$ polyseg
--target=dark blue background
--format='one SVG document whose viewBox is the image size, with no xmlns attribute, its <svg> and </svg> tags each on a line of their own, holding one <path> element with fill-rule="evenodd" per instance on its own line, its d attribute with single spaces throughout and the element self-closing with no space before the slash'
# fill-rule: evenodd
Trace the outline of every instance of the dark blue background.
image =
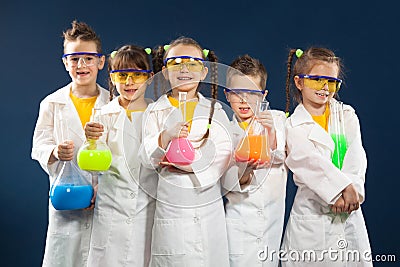
<svg viewBox="0 0 400 267">
<path fill-rule="evenodd" d="M 37 163 L 30 158 L 32 135 L 41 99 L 70 80 L 60 60 L 62 53 L 62 31 L 68 28 L 74 18 L 90 24 L 102 38 L 104 51 L 108 53 L 124 43 L 135 43 L 146 47 L 164 44 L 181 35 L 187 35 L 199 41 L 204 47 L 215 50 L 221 62 L 229 64 L 236 56 L 247 53 L 260 59 L 265 65 L 269 74 L 267 85 L 272 108 L 284 109 L 285 100 L 284 89 L 288 48 L 305 48 L 311 45 L 327 46 L 345 61 L 346 83 L 340 94 L 343 101 L 352 105 L 360 118 L 364 144 L 369 160 L 366 185 L 366 201 L 363 208 L 374 254 L 395 254 L 400 257 L 398 232 L 399 216 L 397 201 L 400 176 L 396 170 L 399 146 L 397 135 L 393 129 L 399 121 L 397 114 L 400 46 L 398 40 L 400 22 L 395 1 L 288 1 L 205 1 L 194 3 L 179 0 L 159 1 L 24 1 L 16 0 L 1 4 L 0 15 L 0 69 L 2 101 L 0 115 L 3 122 L 1 140 L 2 148 L 0 200 L 4 207 L 0 220 L 2 248 L 0 261 L 2 266 L 40 266 L 43 254 L 47 224 L 48 178 Z M 288 210 L 292 202 L 294 188 L 291 181 L 288 186 Z M 98 82 L 106 87 L 106 72 L 102 70 Z M 396 266 L 395 262 L 384 265 Z"/>
</svg>

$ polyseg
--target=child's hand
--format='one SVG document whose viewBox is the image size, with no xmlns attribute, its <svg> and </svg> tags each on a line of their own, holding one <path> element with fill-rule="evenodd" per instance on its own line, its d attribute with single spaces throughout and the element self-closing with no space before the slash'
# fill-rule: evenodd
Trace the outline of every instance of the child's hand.
<svg viewBox="0 0 400 267">
<path fill-rule="evenodd" d="M 187 173 L 193 173 L 193 170 L 190 165 L 179 165 L 172 163 L 171 163 L 167 161 L 161 161 L 163 162 L 159 162 L 159 163 L 161 167 L 165 167 L 167 168 L 169 172 L 182 173 L 186 174 Z"/>
<path fill-rule="evenodd" d="M 259 122 L 268 130 L 268 135 L 270 146 L 270 147 L 272 150 L 276 149 L 276 134 L 273 117 L 271 111 L 269 110 L 265 110 L 258 115 L 257 120 Z"/>
<path fill-rule="evenodd" d="M 86 208 L 83 209 L 85 210 L 90 210 L 94 209 L 95 205 L 95 202 L 97 194 L 98 188 L 98 184 L 97 184 L 92 188 L 94 189 L 93 196 L 90 203 L 90 206 Z"/>
<path fill-rule="evenodd" d="M 270 166 L 270 162 L 265 162 L 263 163 L 262 164 L 260 160 L 250 159 L 247 163 L 247 167 L 252 169 L 253 170 L 266 168 Z"/>
<path fill-rule="evenodd" d="M 275 131 L 274 123 L 272 114 L 269 110 L 265 110 L 259 114 L 257 118 L 258 121 L 266 128 L 270 131 Z"/>
<path fill-rule="evenodd" d="M 358 209 L 359 207 L 359 196 L 357 191 L 353 185 L 354 184 L 350 184 L 342 191 L 342 195 L 344 199 L 345 203 L 344 205 L 343 212 L 347 212 L 350 213 L 353 211 Z"/>
<path fill-rule="evenodd" d="M 94 122 L 87 122 L 84 129 L 85 131 L 85 135 L 87 139 L 95 140 L 99 139 L 100 136 L 101 138 L 103 131 L 104 133 L 104 128 L 102 124 Z"/>
<path fill-rule="evenodd" d="M 342 213 L 345 205 L 345 201 L 343 197 L 344 196 L 340 196 L 336 202 L 331 207 L 332 212 L 336 214 Z"/>
<path fill-rule="evenodd" d="M 73 159 L 74 155 L 74 144 L 72 140 L 67 140 L 57 146 L 53 151 L 52 155 L 57 159 L 63 161 L 69 161 Z"/>
<path fill-rule="evenodd" d="M 160 134 L 160 139 L 159 146 L 165 149 L 170 141 L 175 138 L 185 138 L 189 135 L 188 128 L 189 122 L 179 122 L 172 126 L 172 127 L 165 130 Z"/>
</svg>

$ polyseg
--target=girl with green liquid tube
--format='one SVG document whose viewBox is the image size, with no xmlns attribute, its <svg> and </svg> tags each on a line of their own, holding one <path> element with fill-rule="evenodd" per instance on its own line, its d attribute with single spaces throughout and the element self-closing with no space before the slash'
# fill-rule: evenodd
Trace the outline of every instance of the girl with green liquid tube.
<svg viewBox="0 0 400 267">
<path fill-rule="evenodd" d="M 281 261 L 282 266 L 372 266 L 372 260 L 364 255 L 372 255 L 367 231 L 360 205 L 364 202 L 365 196 L 364 186 L 367 161 L 366 156 L 362 143 L 359 120 L 353 108 L 336 100 L 337 92 L 341 85 L 342 67 L 341 60 L 329 49 L 311 47 L 305 51 L 293 49 L 289 53 L 286 91 L 287 95 L 287 113 L 290 107 L 289 98 L 290 93 L 298 104 L 293 113 L 286 121 L 286 138 L 287 156 L 285 162 L 287 166 L 293 173 L 293 180 L 298 187 L 286 228 L 282 246 L 282 250 L 292 254 L 296 252 L 298 256 L 313 251 L 313 257 L 299 261 L 290 259 Z M 324 251 L 336 251 L 338 258 L 329 257 Z M 352 252 L 359 253 L 359 257 L 346 257 Z M 292 69 L 293 56 L 297 56 Z"/>
</svg>

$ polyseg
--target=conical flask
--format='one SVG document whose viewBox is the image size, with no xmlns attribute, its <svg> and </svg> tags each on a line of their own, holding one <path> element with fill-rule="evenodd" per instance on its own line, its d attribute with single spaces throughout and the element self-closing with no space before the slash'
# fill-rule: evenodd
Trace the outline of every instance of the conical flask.
<svg viewBox="0 0 400 267">
<path fill-rule="evenodd" d="M 261 101 L 256 101 L 255 106 L 252 107 L 255 113 L 248 126 L 245 132 L 245 136 L 241 140 L 238 145 L 235 151 L 235 157 L 236 161 L 241 162 L 247 162 L 251 160 L 255 160 L 260 162 L 260 164 L 270 162 L 271 158 L 270 144 L 268 138 L 268 130 L 262 125 L 256 119 L 259 113 L 267 109 L 269 104 L 267 100 Z"/>
<path fill-rule="evenodd" d="M 112 154 L 110 149 L 107 144 L 100 140 L 87 139 L 78 151 L 77 159 L 78 165 L 82 170 L 91 171 L 104 171 L 108 170 L 111 164 L 112 160 Z M 99 108 L 93 108 L 92 119 L 94 122 L 98 122 L 98 116 L 100 115 L 101 109 Z"/>
<path fill-rule="evenodd" d="M 192 143 L 186 138 L 174 138 L 171 142 L 167 152 L 165 156 L 168 161 L 175 164 L 180 165 L 188 165 L 192 163 L 195 157 L 195 152 Z M 186 121 L 186 104 L 187 92 L 179 92 L 179 108 L 182 114 L 184 121 Z"/>
<path fill-rule="evenodd" d="M 82 172 L 73 161 L 60 161 L 58 168 L 60 170 L 54 182 L 51 186 L 49 195 L 52 205 L 57 210 L 72 210 L 85 208 L 90 206 L 93 193 L 93 187 L 86 179 Z M 68 132 L 67 127 L 62 117 L 61 111 L 58 112 L 59 119 L 61 130 L 61 138 L 57 139 L 64 141 L 64 137 L 67 137 Z"/>
<path fill-rule="evenodd" d="M 344 158 L 348 147 L 347 140 L 345 133 L 345 129 L 343 113 L 343 102 L 337 101 L 331 101 L 330 105 L 329 128 L 329 132 L 335 144 L 335 148 L 332 157 L 332 162 L 337 168 L 342 169 L 343 163 Z"/>
</svg>

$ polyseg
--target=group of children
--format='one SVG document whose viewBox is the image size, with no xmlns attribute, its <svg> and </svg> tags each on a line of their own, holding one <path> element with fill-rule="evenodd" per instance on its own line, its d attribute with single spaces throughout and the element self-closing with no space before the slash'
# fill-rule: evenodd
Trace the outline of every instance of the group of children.
<svg viewBox="0 0 400 267">
<path fill-rule="evenodd" d="M 348 146 L 342 169 L 336 168 L 330 157 L 334 151 L 334 143 L 328 131 L 329 104 L 334 102 L 341 84 L 341 63 L 331 50 L 323 48 L 310 48 L 305 51 L 291 50 L 289 55 L 287 81 L 287 113 L 291 94 L 299 104 L 289 117 L 282 111 L 267 109 L 257 113 L 253 105 L 265 100 L 267 73 L 260 61 L 247 55 L 238 57 L 230 64 L 226 76 L 224 96 L 233 112 L 232 118 L 228 118 L 223 103 L 218 102 L 218 59 L 214 52 L 203 48 L 194 39 L 181 37 L 166 45 L 151 49 L 127 44 L 109 54 L 108 59 L 103 55 L 100 40 L 91 27 L 82 22 L 73 21 L 71 28 L 64 32 L 64 48 L 63 63 L 71 78 L 71 83 L 47 96 L 41 103 L 33 138 L 32 156 L 49 175 L 51 185 L 57 174 L 57 161 L 76 161 L 77 151 L 86 139 L 100 139 L 108 145 L 113 156 L 110 168 L 93 184 L 94 194 L 91 207 L 80 210 L 60 211 L 49 205 L 49 221 L 43 266 L 276 266 L 280 263 L 284 266 L 373 266 L 368 260 L 340 260 L 324 257 L 324 251 L 331 249 L 370 251 L 368 236 L 360 206 L 364 199 L 364 186 L 366 162 L 357 115 L 350 106 L 344 105 L 344 119 Z M 265 162 L 253 159 L 243 162 L 236 161 L 235 150 L 255 121 L 265 129 L 271 159 Z M 168 161 L 166 155 L 173 141 L 185 137 L 193 146 L 194 158 L 191 164 L 179 164 Z M 293 178 L 298 188 L 283 239 L 286 182 L 289 169 L 293 174 Z M 302 253 L 309 250 L 316 251 L 316 260 L 281 259 L 281 251 Z M 97 75 L 107 62 L 109 76 L 109 91 L 97 85 Z M 61 131 L 57 115 L 60 111 L 68 126 L 68 140 L 61 140 L 57 132 Z M 154 101 L 144 97 L 147 87 L 163 93 Z M 186 92 L 186 111 L 181 112 L 179 95 Z M 96 123 L 91 120 L 92 108 L 102 107 Z M 211 98 L 204 97 L 201 91 L 210 88 Z M 338 241 L 346 241 L 346 247 L 338 247 Z M 296 55 L 292 71 L 292 60 Z"/>
</svg>

